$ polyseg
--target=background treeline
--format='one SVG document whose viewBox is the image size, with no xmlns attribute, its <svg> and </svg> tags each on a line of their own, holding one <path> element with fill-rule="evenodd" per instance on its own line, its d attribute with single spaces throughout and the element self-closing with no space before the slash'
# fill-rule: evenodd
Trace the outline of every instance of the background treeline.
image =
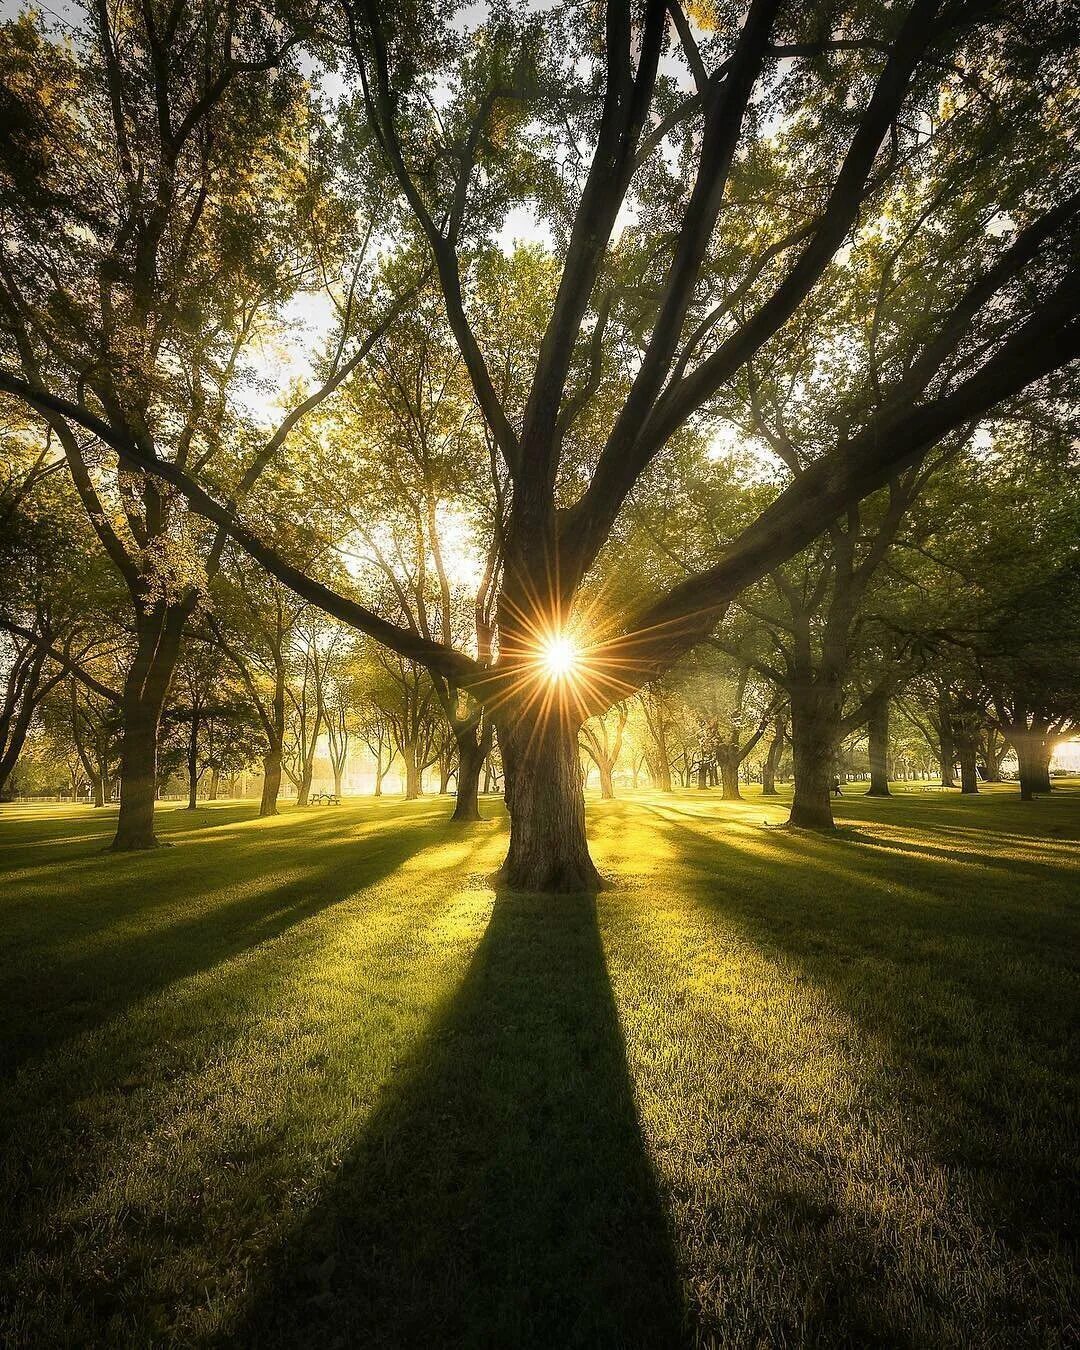
<svg viewBox="0 0 1080 1350">
<path fill-rule="evenodd" d="M 828 826 L 835 780 L 869 777 L 869 792 L 885 795 L 891 778 L 929 779 L 970 793 L 1000 778 L 1006 758 L 1025 798 L 1050 790 L 1049 761 L 1055 746 L 1080 732 L 1080 499 L 1072 446 L 1057 429 L 1018 415 L 951 446 L 907 481 L 868 500 L 809 549 L 744 593 L 706 643 L 669 673 L 584 723 L 580 737 L 582 772 L 607 797 L 623 787 L 715 787 L 731 799 L 751 780 L 767 795 L 794 779 L 793 820 Z M 369 791 L 453 791 L 461 818 L 476 816 L 478 793 L 502 788 L 498 738 L 482 715 L 463 742 L 479 756 L 460 771 L 465 702 L 429 674 L 301 600 L 228 545 L 182 628 L 157 735 L 155 791 L 213 800 L 261 779 L 262 813 L 274 814 L 281 792 L 305 805 L 314 787 L 342 796 L 349 764 L 363 763 Z M 124 683 L 140 647 L 115 572 L 96 544 L 63 468 L 24 426 L 11 425 L 5 440 L 0 793 L 72 793 L 101 805 L 114 799 L 125 728 Z M 468 476 L 438 478 L 421 462 L 406 479 L 398 449 L 388 449 L 373 491 L 389 493 L 391 467 L 399 490 L 400 522 L 373 530 L 351 521 L 349 563 L 391 617 L 465 639 L 469 625 L 483 632 L 486 577 L 476 562 Z M 704 495 L 711 529 L 723 535 L 772 491 L 759 393 L 737 448 L 688 442 L 678 460 L 683 479 L 640 496 L 612 576 L 599 578 L 589 613 L 599 626 L 610 591 L 649 583 L 641 574 L 660 556 L 673 575 L 704 545 L 691 526 Z M 340 556 L 320 545 L 321 513 L 292 516 L 298 552 L 340 569 Z M 334 435 L 361 434 L 341 420 Z"/>
</svg>

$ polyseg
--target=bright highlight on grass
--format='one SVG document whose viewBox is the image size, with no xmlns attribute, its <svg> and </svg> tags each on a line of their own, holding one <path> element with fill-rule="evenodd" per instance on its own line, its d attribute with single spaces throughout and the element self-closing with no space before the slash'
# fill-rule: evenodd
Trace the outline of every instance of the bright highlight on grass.
<svg viewBox="0 0 1080 1350">
<path fill-rule="evenodd" d="M 560 680 L 569 677 L 574 671 L 578 662 L 579 652 L 573 641 L 564 635 L 550 637 L 541 648 L 541 662 L 550 680 Z"/>
</svg>

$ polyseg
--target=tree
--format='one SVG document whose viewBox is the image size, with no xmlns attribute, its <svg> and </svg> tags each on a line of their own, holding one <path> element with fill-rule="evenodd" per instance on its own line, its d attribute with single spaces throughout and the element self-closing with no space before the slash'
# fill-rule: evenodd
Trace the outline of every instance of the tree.
<svg viewBox="0 0 1080 1350">
<path fill-rule="evenodd" d="M 425 243 L 475 399 L 511 482 L 496 616 L 497 666 L 412 632 L 294 566 L 200 480 L 196 465 L 160 459 L 114 402 L 70 380 L 62 394 L 43 387 L 31 371 L 2 373 L 0 384 L 49 416 L 87 429 L 129 464 L 165 480 L 289 586 L 409 660 L 472 691 L 497 725 L 512 827 L 504 878 L 518 889 L 576 890 L 599 882 L 587 850 L 577 748 L 580 722 L 650 682 L 708 636 L 737 594 L 809 545 L 830 521 L 917 464 L 934 445 L 1073 359 L 1080 350 L 1077 279 L 1070 249 L 1080 205 L 1066 184 L 1076 106 L 1068 101 L 1076 33 L 1059 7 L 1012 0 L 990 11 L 975 0 L 915 0 L 900 12 L 871 5 L 834 37 L 830 10 L 753 0 L 744 18 L 719 7 L 705 35 L 665 0 L 609 1 L 602 13 L 530 20 L 494 13 L 478 42 L 438 18 L 366 0 L 343 0 L 341 16 L 359 86 L 357 132 L 378 155 L 396 195 L 396 229 Z M 680 428 L 707 416 L 748 363 L 803 314 L 819 283 L 843 271 L 853 234 L 897 208 L 920 227 L 905 232 L 917 265 L 899 268 L 890 308 L 918 316 L 915 360 L 882 362 L 857 420 L 714 560 L 611 621 L 604 635 L 580 631 L 576 677 L 554 679 L 542 651 L 585 621 L 576 604 L 630 497 Z M 471 313 L 472 267 L 527 184 L 552 227 L 559 279 L 526 385 L 501 398 Z M 948 262 L 928 295 L 919 272 L 928 242 Z M 630 356 L 609 381 L 596 351 L 610 345 Z M 660 74 L 664 55 L 685 74 L 685 84 Z M 611 242 L 624 214 L 637 214 L 638 226 Z M 577 156 L 581 139 L 594 146 L 587 166 Z M 985 71 L 994 71 L 993 96 L 981 89 Z"/>
<path fill-rule="evenodd" d="M 87 533 L 54 471 L 56 460 L 49 455 L 50 447 L 12 438 L 7 444 L 6 475 L 0 486 L 0 779 L 0 795 L 11 778 L 29 732 L 43 706 L 68 677 L 75 678 L 98 699 L 113 705 L 118 698 L 108 683 L 109 672 L 94 671 L 102 660 L 123 651 L 124 642 L 116 627 L 115 596 L 88 542 Z"/>
<path fill-rule="evenodd" d="M 328 181 L 331 170 L 311 94 L 296 60 L 299 43 L 313 34 L 318 7 L 211 7 L 185 0 L 167 7 L 129 4 L 89 7 L 77 42 L 50 39 L 32 13 L 4 25 L 0 53 L 1 96 L 13 130 L 0 158 L 0 202 L 6 246 L 0 261 L 0 339 L 19 385 L 60 445 L 88 519 L 130 594 L 135 643 L 123 690 L 123 741 L 117 849 L 152 848 L 158 729 L 188 623 L 219 564 L 227 533 L 206 528 L 148 467 L 167 460 L 180 471 L 208 472 L 243 447 L 257 450 L 233 487 L 238 498 L 251 489 L 290 430 L 364 358 L 365 343 L 346 353 L 362 303 L 348 304 L 337 354 L 325 364 L 323 385 L 295 405 L 272 435 L 255 435 L 234 400 L 247 378 L 244 355 L 297 287 L 326 276 L 344 223 Z M 55 396 L 73 392 L 138 446 L 145 463 L 106 464 L 82 416 L 69 416 Z"/>
<path fill-rule="evenodd" d="M 596 765 L 599 773 L 601 796 L 608 801 L 614 797 L 613 774 L 621 755 L 629 710 L 625 703 L 615 704 L 610 716 L 599 715 L 585 722 L 581 729 L 581 745 Z"/>
<path fill-rule="evenodd" d="M 260 817 L 276 815 L 283 771 L 288 672 L 295 636 L 307 609 L 306 604 L 241 555 L 228 557 L 214 589 L 214 607 L 208 618 L 208 627 L 218 648 L 223 652 L 239 676 L 260 725 L 264 743 Z"/>
</svg>

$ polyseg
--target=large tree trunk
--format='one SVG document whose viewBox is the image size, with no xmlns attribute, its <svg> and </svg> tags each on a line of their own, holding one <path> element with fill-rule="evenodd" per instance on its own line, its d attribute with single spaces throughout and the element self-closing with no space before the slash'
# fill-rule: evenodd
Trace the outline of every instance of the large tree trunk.
<svg viewBox="0 0 1080 1350">
<path fill-rule="evenodd" d="M 451 820 L 455 822 L 473 822 L 481 820 L 478 798 L 481 773 L 484 769 L 491 748 L 492 730 L 489 722 L 486 718 L 479 723 L 470 721 L 453 727 L 458 758 L 456 802 Z"/>
<path fill-rule="evenodd" d="M 305 806 L 309 804 L 310 795 L 313 776 L 313 757 L 308 757 L 303 763 L 302 767 L 301 780 L 298 786 L 297 801 L 298 806 Z"/>
<path fill-rule="evenodd" d="M 791 735 L 793 750 L 795 785 L 789 824 L 803 828 L 829 830 L 834 828 L 831 800 L 832 784 L 835 775 L 834 760 L 839 731 L 840 690 L 811 686 L 793 689 L 791 700 Z"/>
<path fill-rule="evenodd" d="M 422 793 L 421 773 L 418 766 L 417 749 L 415 744 L 408 744 L 402 748 L 402 756 L 405 767 L 405 800 L 416 800 Z"/>
<path fill-rule="evenodd" d="M 336 762 L 333 765 L 334 793 L 340 801 L 343 795 L 342 788 L 342 780 L 343 776 L 342 769 Z"/>
<path fill-rule="evenodd" d="M 1001 783 L 1001 764 L 1008 751 L 1008 743 L 1004 738 L 998 739 L 998 733 L 988 728 L 984 733 L 985 767 L 985 781 L 989 783 Z"/>
<path fill-rule="evenodd" d="M 126 679 L 123 695 L 123 741 L 120 766 L 120 807 L 116 833 L 112 846 L 113 851 L 128 851 L 154 848 L 157 844 L 154 828 L 154 809 L 156 794 L 158 729 L 162 712 L 176 666 L 187 607 L 151 610 L 140 618 L 136 653 Z"/>
<path fill-rule="evenodd" d="M 279 660 L 276 671 L 274 696 L 268 723 L 264 718 L 264 729 L 267 736 L 268 746 L 263 762 L 263 783 L 259 814 L 260 818 L 276 816 L 278 812 L 278 798 L 280 793 L 283 768 L 283 748 L 285 725 L 285 673 L 283 664 Z"/>
<path fill-rule="evenodd" d="M 977 740 L 963 738 L 958 741 L 958 749 L 961 777 L 961 794 L 978 794 L 977 757 Z"/>
<path fill-rule="evenodd" d="M 698 766 L 697 771 L 697 788 L 700 790 L 706 790 L 709 785 L 709 766 L 705 761 L 701 761 Z"/>
<path fill-rule="evenodd" d="M 220 785 L 220 769 L 217 765 L 213 765 L 211 771 L 211 776 L 208 794 L 208 798 L 212 803 L 218 800 Z"/>
<path fill-rule="evenodd" d="M 612 767 L 610 760 L 601 759 L 597 760 L 601 795 L 604 800 L 614 800 L 614 793 Z"/>
<path fill-rule="evenodd" d="M 721 753 L 719 757 L 719 771 L 722 788 L 722 800 L 742 800 L 739 782 L 739 763 L 736 752 Z"/>
<path fill-rule="evenodd" d="M 955 746 L 953 738 L 951 717 L 947 700 L 941 697 L 938 705 L 939 758 L 941 787 L 946 788 L 955 787 L 954 769 L 955 759 Z"/>
<path fill-rule="evenodd" d="M 889 730 L 889 699 L 887 693 L 879 693 L 873 698 L 867 723 L 870 772 L 870 783 L 867 795 L 878 797 L 890 797 L 888 766 Z"/>
<path fill-rule="evenodd" d="M 280 742 L 270 745 L 263 759 L 263 783 L 259 814 L 260 818 L 278 815 L 278 798 L 280 791 L 282 775 L 282 747 Z"/>
<path fill-rule="evenodd" d="M 539 715 L 547 719 L 539 724 L 528 713 L 515 717 L 512 707 L 500 715 L 498 725 L 505 780 L 504 794 L 510 817 L 510 844 L 499 878 L 514 891 L 577 893 L 595 891 L 602 884 L 588 851 L 578 738 L 579 728 L 557 712 Z"/>
<path fill-rule="evenodd" d="M 1022 732 L 1009 733 L 1008 738 L 1017 756 L 1022 800 L 1029 801 L 1034 799 L 1037 794 L 1051 792 L 1049 765 L 1053 745 L 1037 732 Z"/>
</svg>

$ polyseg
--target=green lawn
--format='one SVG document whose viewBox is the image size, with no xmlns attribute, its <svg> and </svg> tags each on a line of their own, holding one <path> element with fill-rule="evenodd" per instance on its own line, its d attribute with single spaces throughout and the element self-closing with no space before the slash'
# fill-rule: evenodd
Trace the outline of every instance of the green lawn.
<svg viewBox="0 0 1080 1350">
<path fill-rule="evenodd" d="M 919 790 L 885 802 L 846 797 L 834 839 L 776 830 L 782 806 L 689 792 L 589 803 L 597 859 L 615 883 L 594 902 L 496 894 L 488 880 L 505 844 L 505 820 L 454 828 L 445 801 L 360 803 L 255 821 L 253 803 L 160 812 L 172 848 L 124 858 L 103 854 L 111 819 L 88 808 L 0 808 L 0 999 L 2 1003 L 2 1345 L 529 1346 L 1063 1345 L 1076 1342 L 1078 909 L 1080 905 L 1080 786 L 1027 805 L 1007 786 L 973 799 Z"/>
</svg>

